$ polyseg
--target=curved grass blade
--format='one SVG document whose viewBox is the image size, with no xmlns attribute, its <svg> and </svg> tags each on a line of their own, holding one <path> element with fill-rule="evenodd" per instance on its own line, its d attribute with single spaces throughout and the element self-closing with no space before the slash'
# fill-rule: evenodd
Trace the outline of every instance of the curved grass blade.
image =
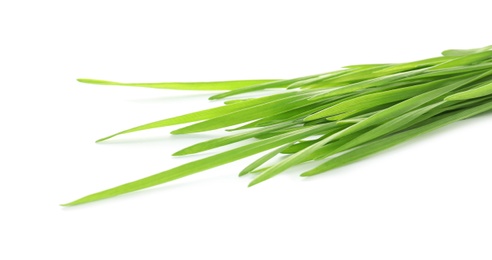
<svg viewBox="0 0 492 260">
<path fill-rule="evenodd" d="M 219 81 L 211 82 L 174 82 L 152 83 L 126 83 L 110 81 L 93 79 L 80 78 L 76 80 L 82 83 L 102 85 L 129 86 L 163 89 L 186 90 L 233 90 L 241 88 L 248 86 L 269 83 L 279 81 L 278 79 L 270 79 L 248 80 Z"/>
<path fill-rule="evenodd" d="M 323 84 L 319 84 L 318 88 L 323 87 L 325 88 L 338 86 L 355 83 L 377 78 L 388 74 L 384 72 L 383 73 L 377 72 L 383 69 L 388 67 L 388 65 L 381 65 L 379 66 L 369 67 L 364 69 L 352 70 L 345 73 L 328 78 L 320 82 Z"/>
<path fill-rule="evenodd" d="M 297 81 L 287 86 L 286 89 L 304 88 L 327 79 L 333 78 L 342 75 L 346 74 L 350 72 L 350 70 L 340 70 L 338 71 L 334 71 L 320 76 L 307 79 L 303 80 Z"/>
<path fill-rule="evenodd" d="M 352 69 L 363 69 L 379 67 L 386 66 L 391 66 L 395 64 L 357 64 L 355 65 L 351 65 L 343 66 L 343 68 Z"/>
</svg>

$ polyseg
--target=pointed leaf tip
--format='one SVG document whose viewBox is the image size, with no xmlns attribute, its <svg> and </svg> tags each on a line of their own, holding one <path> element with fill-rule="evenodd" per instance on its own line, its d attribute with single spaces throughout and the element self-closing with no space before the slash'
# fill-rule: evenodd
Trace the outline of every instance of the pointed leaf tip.
<svg viewBox="0 0 492 260">
<path fill-rule="evenodd" d="M 179 150 L 179 151 L 173 153 L 172 156 L 182 156 L 190 154 L 186 152 L 184 148 L 183 150 Z"/>
<path fill-rule="evenodd" d="M 83 83 L 91 84 L 108 85 L 118 85 L 123 83 L 121 83 L 115 82 L 103 80 L 92 79 L 84 78 L 78 78 L 77 81 Z"/>
<path fill-rule="evenodd" d="M 255 179 L 248 184 L 248 188 L 252 187 L 260 183 L 261 182 L 263 181 L 257 181 L 257 179 Z"/>
<path fill-rule="evenodd" d="M 107 140 L 112 138 L 113 137 L 117 135 L 112 135 L 102 138 L 99 139 L 94 142 L 96 143 L 100 143 Z"/>
</svg>

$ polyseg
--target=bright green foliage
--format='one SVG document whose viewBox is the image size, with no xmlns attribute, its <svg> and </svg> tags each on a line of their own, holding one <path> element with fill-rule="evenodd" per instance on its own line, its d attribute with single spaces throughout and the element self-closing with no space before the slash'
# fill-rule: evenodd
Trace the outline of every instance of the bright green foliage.
<svg viewBox="0 0 492 260">
<path fill-rule="evenodd" d="M 312 176 L 351 163 L 457 121 L 492 110 L 492 46 L 466 50 L 449 50 L 442 52 L 443 56 L 405 63 L 393 64 L 366 64 L 346 66 L 342 70 L 288 80 L 254 80 L 182 83 L 122 83 L 98 80 L 80 79 L 83 83 L 189 90 L 229 90 L 209 98 L 218 99 L 249 93 L 260 93 L 266 89 L 283 89 L 280 93 L 245 99 L 240 97 L 226 100 L 223 106 L 161 120 L 128 129 L 98 140 L 100 142 L 123 134 L 161 127 L 188 123 L 192 124 L 171 132 L 175 134 L 187 134 L 225 128 L 233 133 L 184 148 L 173 155 L 178 156 L 198 153 L 246 140 L 253 141 L 238 147 L 220 152 L 205 158 L 199 159 L 145 178 L 90 195 L 63 205 L 70 206 L 105 199 L 161 184 L 263 152 L 267 152 L 239 172 L 240 176 L 251 173 L 258 173 L 248 186 L 256 185 L 294 166 L 310 161 L 322 161 L 319 165 L 303 173 L 302 176 Z M 272 165 L 271 160 L 278 156 L 280 160 Z"/>
</svg>

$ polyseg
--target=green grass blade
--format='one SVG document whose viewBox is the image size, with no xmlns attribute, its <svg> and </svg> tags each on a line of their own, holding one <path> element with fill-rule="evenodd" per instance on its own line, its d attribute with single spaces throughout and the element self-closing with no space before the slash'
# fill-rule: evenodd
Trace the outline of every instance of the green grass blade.
<svg viewBox="0 0 492 260">
<path fill-rule="evenodd" d="M 347 85 L 344 86 L 325 93 L 320 94 L 313 97 L 312 100 L 317 100 L 335 96 L 349 93 L 370 88 L 392 83 L 403 79 L 423 73 L 424 69 L 410 71 L 397 74 L 379 77 Z"/>
<path fill-rule="evenodd" d="M 201 152 L 220 147 L 251 138 L 255 137 L 258 135 L 269 133 L 273 131 L 281 129 L 285 129 L 296 124 L 296 122 L 285 122 L 280 124 L 267 127 L 261 129 L 250 131 L 245 133 L 241 133 L 229 136 L 221 137 L 209 140 L 195 144 L 178 151 L 173 154 L 173 156 L 180 156 L 198 153 Z"/>
<path fill-rule="evenodd" d="M 319 149 L 327 143 L 332 140 L 331 136 L 324 139 L 317 142 L 317 143 L 307 147 L 304 149 L 282 160 L 258 175 L 249 183 L 248 187 L 251 187 L 271 178 L 280 173 L 291 167 L 301 163 L 305 161 L 313 152 Z"/>
<path fill-rule="evenodd" d="M 432 67 L 428 70 L 430 71 L 444 68 L 448 68 L 460 66 L 467 65 L 479 62 L 487 59 L 491 57 L 492 57 L 492 51 L 485 51 L 464 56 L 460 56 L 451 60 L 442 63 Z"/>
<path fill-rule="evenodd" d="M 163 89 L 186 90 L 233 90 L 249 86 L 268 83 L 279 81 L 278 79 L 270 79 L 248 80 L 221 81 L 209 82 L 174 82 L 152 83 L 125 83 L 102 80 L 81 78 L 76 80 L 82 83 L 102 85 L 128 86 L 141 87 Z"/>
<path fill-rule="evenodd" d="M 455 110 L 468 108 L 481 104 L 485 102 L 492 102 L 492 96 L 485 96 L 480 98 L 458 101 L 445 101 L 449 104 L 440 112 L 443 112 Z"/>
<path fill-rule="evenodd" d="M 317 74 L 319 75 L 315 75 L 303 77 L 292 79 L 282 80 L 254 85 L 232 90 L 227 92 L 214 95 L 209 98 L 211 100 L 221 99 L 227 97 L 256 91 L 261 90 L 275 88 L 285 88 L 289 86 L 289 85 L 298 81 L 299 81 L 316 77 L 323 75 L 324 74 Z"/>
<path fill-rule="evenodd" d="M 306 120 L 312 120 L 336 115 L 353 111 L 363 111 L 369 108 L 402 100 L 412 97 L 435 88 L 440 85 L 450 81 L 436 81 L 429 83 L 408 87 L 373 93 L 356 97 L 336 104 L 307 117 Z"/>
<path fill-rule="evenodd" d="M 302 129 L 304 126 L 301 121 L 302 120 L 298 120 L 294 121 L 289 121 L 296 124 L 294 126 L 276 130 L 265 133 L 260 133 L 254 136 L 255 139 L 265 139 L 282 134 L 298 130 L 298 129 Z M 280 123 L 276 125 L 279 125 L 285 123 L 283 122 Z M 262 129 L 264 128 L 259 128 Z"/>
<path fill-rule="evenodd" d="M 452 57 L 469 55 L 470 54 L 477 53 L 490 50 L 491 48 L 492 50 L 492 45 L 481 48 L 471 49 L 452 49 L 443 51 L 442 54 L 444 56 L 448 56 Z"/>
<path fill-rule="evenodd" d="M 491 82 L 476 88 L 454 94 L 449 96 L 445 98 L 446 101 L 450 101 L 463 100 L 472 99 L 489 95 L 492 95 L 492 82 Z"/>
<path fill-rule="evenodd" d="M 423 74 L 415 75 L 402 80 L 429 80 L 432 78 L 436 79 L 446 78 L 457 75 L 459 76 L 468 73 L 480 73 L 484 71 L 492 68 L 492 63 L 486 63 L 482 64 L 473 65 L 465 66 L 460 66 L 449 68 L 445 68 L 428 72 Z"/>
<path fill-rule="evenodd" d="M 296 95 L 278 99 L 265 103 L 235 111 L 225 115 L 209 119 L 205 121 L 196 123 L 170 132 L 173 134 L 185 134 L 194 133 L 218 129 L 250 121 L 256 119 L 268 116 L 279 114 L 289 110 L 304 106 L 310 103 L 315 103 L 305 100 L 312 94 L 303 92 L 298 92 Z"/>
<path fill-rule="evenodd" d="M 377 72 L 382 72 L 390 74 L 408 71 L 418 69 L 424 68 L 436 65 L 446 61 L 449 61 L 451 59 L 448 57 L 436 57 L 432 58 L 421 60 L 411 62 L 396 64 L 383 69 Z"/>
<path fill-rule="evenodd" d="M 281 152 L 284 154 L 293 154 L 298 152 L 328 137 L 353 124 L 354 123 L 346 122 L 344 124 L 340 124 L 336 122 L 333 128 L 324 132 L 322 136 L 314 140 L 302 140 L 290 146 L 283 151 Z"/>
<path fill-rule="evenodd" d="M 375 106 L 365 110 L 359 111 L 353 111 L 347 112 L 333 116 L 332 116 L 325 118 L 328 121 L 337 121 L 337 123 L 348 119 L 357 118 L 364 118 L 364 119 L 378 112 L 394 105 L 398 103 L 396 102 L 392 102 L 392 103 Z"/>
<path fill-rule="evenodd" d="M 228 131 L 234 131 L 247 129 L 268 126 L 280 123 L 287 121 L 292 121 L 301 119 L 302 120 L 304 116 L 309 114 L 318 109 L 318 107 L 324 107 L 322 102 L 318 102 L 287 111 L 282 113 L 270 116 L 265 117 L 244 125 L 236 128 L 230 129 L 225 130 Z"/>
<path fill-rule="evenodd" d="M 63 205 L 64 206 L 72 206 L 108 198 L 147 188 L 194 174 L 205 170 L 223 165 L 288 143 L 294 142 L 312 135 L 318 134 L 334 126 L 328 122 L 328 124 L 309 127 L 291 133 L 287 133 L 279 136 L 266 139 L 211 156 L 182 165 L 142 179 L 124 184 L 113 188 L 92 194 Z"/>
<path fill-rule="evenodd" d="M 345 144 L 337 149 L 337 152 L 341 152 L 352 148 L 364 143 L 368 142 L 377 138 L 393 132 L 402 128 L 409 125 L 408 124 L 431 110 L 444 104 L 446 102 L 441 102 L 432 104 L 416 110 L 411 111 L 396 118 L 382 124 L 376 127 L 369 131 L 363 133 L 357 136 L 350 141 Z"/>
<path fill-rule="evenodd" d="M 243 176 L 253 171 L 274 157 L 292 145 L 293 144 L 288 144 L 283 146 L 282 146 L 262 156 L 244 168 L 239 174 L 239 176 Z"/>
<path fill-rule="evenodd" d="M 314 144 L 320 140 L 308 140 L 306 141 L 301 141 L 297 143 L 292 145 L 288 148 L 281 152 L 284 154 L 293 154 L 302 150 Z"/>
<path fill-rule="evenodd" d="M 204 110 L 166 119 L 161 120 L 149 123 L 125 130 L 100 139 L 95 142 L 101 142 L 122 134 L 125 134 L 145 130 L 187 123 L 210 119 L 227 114 L 232 113 L 238 110 L 258 105 L 286 97 L 295 95 L 295 92 L 287 92 L 263 97 L 245 100 L 245 101 Z"/>
</svg>

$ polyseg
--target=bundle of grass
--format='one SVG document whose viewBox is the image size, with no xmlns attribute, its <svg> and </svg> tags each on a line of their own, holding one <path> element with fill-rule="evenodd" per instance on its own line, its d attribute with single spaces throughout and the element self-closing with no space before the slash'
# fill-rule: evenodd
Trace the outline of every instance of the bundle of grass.
<svg viewBox="0 0 492 260">
<path fill-rule="evenodd" d="M 270 178 L 293 166 L 310 161 L 322 161 L 317 166 L 301 174 L 301 176 L 313 176 L 353 162 L 454 122 L 474 116 L 492 109 L 492 45 L 484 48 L 464 50 L 446 50 L 441 56 L 412 62 L 395 64 L 368 64 L 347 66 L 338 71 L 287 80 L 257 80 L 181 83 L 123 83 L 79 78 L 79 82 L 108 85 L 136 86 L 169 89 L 204 90 L 228 90 L 209 98 L 214 99 L 228 98 L 222 106 L 154 122 L 126 130 L 98 140 L 100 142 L 119 135 L 160 127 L 189 123 L 194 123 L 176 130 L 171 134 L 188 134 L 241 125 L 231 130 L 232 134 L 199 143 L 178 151 L 174 155 L 179 156 L 197 153 L 224 146 L 247 139 L 255 139 L 254 142 L 173 168 L 148 177 L 87 196 L 63 205 L 70 206 L 100 200 L 161 184 L 266 151 L 272 150 L 244 168 L 238 175 L 257 174 L 248 186 L 253 186 Z M 234 96 L 251 92 L 260 93 L 263 89 L 282 88 L 280 93 L 245 99 L 230 99 Z M 287 154 L 280 161 L 268 166 L 264 165 L 278 154 Z"/>
</svg>

